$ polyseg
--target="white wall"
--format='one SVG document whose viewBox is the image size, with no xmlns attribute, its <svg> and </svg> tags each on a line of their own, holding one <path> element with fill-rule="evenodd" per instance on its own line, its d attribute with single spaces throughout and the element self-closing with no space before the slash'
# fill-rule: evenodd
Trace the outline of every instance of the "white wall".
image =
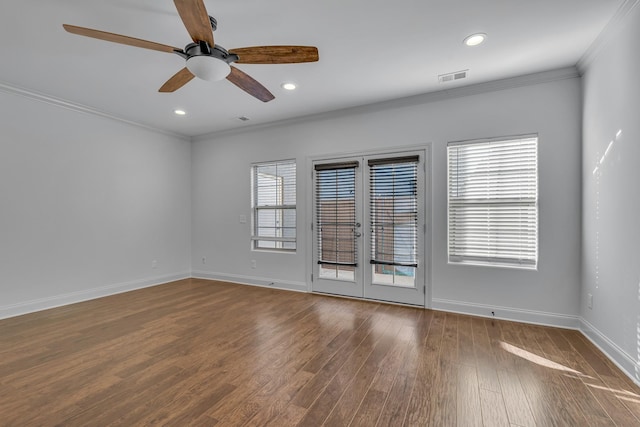
<svg viewBox="0 0 640 427">
<path fill-rule="evenodd" d="M 584 320 L 583 330 L 631 375 L 640 381 L 640 257 L 640 82 L 640 7 L 636 7 L 611 34 L 607 42 L 587 66 L 583 79 L 584 108 L 583 117 L 583 225 L 581 314 Z M 589 294 L 593 295 L 593 308 L 588 308 L 587 299 Z M 610 141 L 614 141 L 605 157 Z"/>
<path fill-rule="evenodd" d="M 579 310 L 580 275 L 580 80 L 575 72 L 565 70 L 507 82 L 510 88 L 488 91 L 501 84 L 470 88 L 452 93 L 453 98 L 435 94 L 342 112 L 336 112 L 318 118 L 222 135 L 199 138 L 192 145 L 193 191 L 192 255 L 194 275 L 259 284 L 274 282 L 276 286 L 307 290 L 307 262 L 311 252 L 307 234 L 301 227 L 298 234 L 298 250 L 296 254 L 257 252 L 250 249 L 250 221 L 243 225 L 238 221 L 239 214 L 251 218 L 250 167 L 251 162 L 296 158 L 298 167 L 298 221 L 301 226 L 307 224 L 309 195 L 306 191 L 310 176 L 308 157 L 349 152 L 431 144 L 432 153 L 432 217 L 431 283 L 434 308 L 488 315 L 493 309 L 497 316 L 576 327 Z M 451 141 L 527 133 L 539 133 L 540 195 L 540 256 L 538 272 L 496 268 L 447 265 L 446 250 L 446 142 Z M 251 269 L 251 259 L 256 259 L 257 269 Z M 543 83 L 524 85 L 532 80 Z"/>
<path fill-rule="evenodd" d="M 0 288 L 0 318 L 189 276 L 190 269 L 190 142 L 98 116 L 79 112 L 0 90 Z M 150 268 L 155 258 L 158 267 Z"/>
</svg>

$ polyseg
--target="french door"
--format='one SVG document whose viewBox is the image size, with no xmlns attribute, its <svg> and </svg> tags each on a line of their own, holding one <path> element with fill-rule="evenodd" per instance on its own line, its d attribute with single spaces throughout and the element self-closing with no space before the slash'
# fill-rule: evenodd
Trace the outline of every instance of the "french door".
<svg viewBox="0 0 640 427">
<path fill-rule="evenodd" d="M 313 162 L 313 260 L 312 291 L 402 303 L 425 306 L 425 258 L 424 254 L 425 200 L 424 151 L 419 151 L 322 160 Z"/>
</svg>

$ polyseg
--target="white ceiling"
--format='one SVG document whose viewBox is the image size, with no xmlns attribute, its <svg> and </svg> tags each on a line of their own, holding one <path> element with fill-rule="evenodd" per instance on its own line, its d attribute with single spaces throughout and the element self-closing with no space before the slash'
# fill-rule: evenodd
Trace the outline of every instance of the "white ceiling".
<svg viewBox="0 0 640 427">
<path fill-rule="evenodd" d="M 0 83 L 6 87 L 19 88 L 172 133 L 193 136 L 335 110 L 575 65 L 621 6 L 625 0 L 272 0 L 204 0 L 208 12 L 218 20 L 215 42 L 228 49 L 248 46 L 282 44 L 318 46 L 320 62 L 304 64 L 236 66 L 264 84 L 277 98 L 264 104 L 226 81 L 211 83 L 195 79 L 173 94 L 158 93 L 158 88 L 185 64 L 182 58 L 176 55 L 121 45 L 65 33 L 62 23 L 94 28 L 182 48 L 191 41 L 171 0 L 17 0 L 0 4 Z M 476 31 L 489 34 L 486 43 L 473 49 L 463 45 L 462 39 Z M 444 84 L 438 83 L 438 74 L 469 69 L 466 80 Z M 299 89 L 289 93 L 279 86 L 286 81 L 297 82 Z M 188 112 L 183 118 L 172 114 L 176 107 Z M 247 123 L 238 120 L 239 115 L 251 118 Z"/>
</svg>

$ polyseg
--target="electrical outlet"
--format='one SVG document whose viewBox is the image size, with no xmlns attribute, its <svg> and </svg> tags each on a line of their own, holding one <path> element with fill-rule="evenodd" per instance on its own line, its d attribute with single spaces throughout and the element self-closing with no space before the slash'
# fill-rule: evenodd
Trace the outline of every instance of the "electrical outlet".
<svg viewBox="0 0 640 427">
<path fill-rule="evenodd" d="M 593 307 L 593 295 L 589 293 L 587 296 L 587 305 L 589 309 L 592 309 Z"/>
<path fill-rule="evenodd" d="M 151 265 L 152 269 L 153 269 L 157 268 L 157 264 L 158 264 L 157 260 L 153 259 L 155 260 L 152 260 Z"/>
<path fill-rule="evenodd" d="M 256 260 L 251 260 L 251 268 L 255 269 L 257 266 Z"/>
</svg>

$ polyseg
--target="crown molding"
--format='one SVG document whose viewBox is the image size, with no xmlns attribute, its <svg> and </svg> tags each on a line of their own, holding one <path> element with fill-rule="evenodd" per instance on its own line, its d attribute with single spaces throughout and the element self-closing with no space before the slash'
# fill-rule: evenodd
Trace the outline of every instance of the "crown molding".
<svg viewBox="0 0 640 427">
<path fill-rule="evenodd" d="M 343 117 L 347 115 L 356 115 L 396 108 L 419 105 L 451 99 L 498 91 L 575 78 L 580 78 L 580 74 L 576 67 L 570 67 L 519 76 L 453 88 L 374 103 L 288 119 L 266 123 L 247 126 L 240 128 L 223 130 L 199 135 L 192 137 L 193 142 L 204 141 L 223 136 L 254 132 L 270 128 L 296 124 L 307 122 L 324 120 Z"/>
<path fill-rule="evenodd" d="M 379 102 L 282 120 L 238 128 L 217 131 L 191 137 L 187 135 L 171 132 L 129 120 L 88 106 L 9 84 L 5 82 L 0 82 L 0 91 L 45 103 L 78 112 L 98 116 L 130 125 L 160 134 L 192 142 L 202 141 L 224 136 L 258 131 L 270 128 L 307 122 L 338 118 L 347 115 L 363 114 L 388 109 L 419 105 L 434 102 L 521 87 L 580 77 L 580 73 L 576 67 L 563 68 L 464 86 Z M 635 3 L 640 0 L 629 0 Z"/>
<path fill-rule="evenodd" d="M 620 6 L 603 30 L 588 48 L 579 60 L 576 65 L 580 73 L 584 74 L 589 66 L 595 59 L 599 53 L 620 30 L 624 27 L 626 19 L 630 16 L 634 9 L 640 2 L 640 0 L 624 0 Z"/>
<path fill-rule="evenodd" d="M 190 142 L 191 138 L 186 135 L 167 131 L 147 125 L 129 120 L 91 107 L 63 99 L 17 86 L 4 82 L 0 82 L 0 92 L 6 93 L 41 102 L 81 113 L 93 115 L 134 126 L 142 129 L 167 136 L 169 136 Z"/>
</svg>

